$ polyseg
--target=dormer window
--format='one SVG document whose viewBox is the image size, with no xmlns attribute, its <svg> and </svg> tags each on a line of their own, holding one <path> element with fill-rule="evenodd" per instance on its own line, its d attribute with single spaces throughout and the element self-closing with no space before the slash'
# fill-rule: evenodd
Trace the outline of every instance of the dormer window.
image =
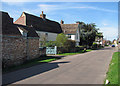
<svg viewBox="0 0 120 86">
<path fill-rule="evenodd" d="M 27 37 L 27 32 L 23 32 L 22 36 L 23 35 L 25 37 Z"/>
<path fill-rule="evenodd" d="M 20 29 L 18 26 L 18 28 L 20 32 L 23 37 L 27 37 L 28 30 L 27 32 L 25 29 Z"/>
<path fill-rule="evenodd" d="M 48 36 L 48 33 L 45 33 L 46 36 Z"/>
</svg>

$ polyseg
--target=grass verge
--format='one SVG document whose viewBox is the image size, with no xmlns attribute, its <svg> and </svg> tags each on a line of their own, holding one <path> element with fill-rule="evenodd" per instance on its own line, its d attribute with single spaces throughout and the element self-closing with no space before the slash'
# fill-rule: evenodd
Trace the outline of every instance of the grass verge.
<svg viewBox="0 0 120 86">
<path fill-rule="evenodd" d="M 118 84 L 118 55 L 120 55 L 120 52 L 115 52 L 112 57 L 111 63 L 110 63 L 108 72 L 107 73 L 106 79 L 109 80 L 110 83 L 108 83 L 112 85 L 113 84 Z M 120 84 L 118 85 L 120 86 Z M 120 60 L 119 61 L 120 63 Z M 120 70 L 120 67 L 119 68 Z M 105 79 L 105 81 L 106 81 L 106 80 Z"/>
<path fill-rule="evenodd" d="M 16 66 L 12 66 L 8 68 L 6 68 L 2 70 L 4 75 L 5 72 L 6 73 L 10 72 L 21 69 L 30 67 L 36 65 L 43 63 L 47 63 L 61 58 L 49 56 L 44 56 L 46 57 L 42 57 L 30 60 L 31 61 L 27 61 L 20 65 Z"/>
<path fill-rule="evenodd" d="M 92 51 L 91 49 L 88 49 L 84 52 L 84 50 L 78 51 L 80 52 L 70 53 L 66 53 L 58 54 L 56 55 L 61 55 L 65 56 L 70 55 L 74 55 L 79 54 L 87 52 Z"/>
</svg>

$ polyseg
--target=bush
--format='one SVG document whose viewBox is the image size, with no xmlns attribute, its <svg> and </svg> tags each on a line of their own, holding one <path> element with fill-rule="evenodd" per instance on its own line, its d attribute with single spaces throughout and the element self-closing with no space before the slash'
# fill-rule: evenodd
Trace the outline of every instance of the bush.
<svg viewBox="0 0 120 86">
<path fill-rule="evenodd" d="M 105 44 L 105 46 L 110 46 L 106 44 Z"/>
<path fill-rule="evenodd" d="M 65 35 L 66 34 L 61 33 L 57 35 L 59 36 L 56 37 L 56 43 L 57 47 L 64 47 L 64 46 L 68 39 Z"/>
<path fill-rule="evenodd" d="M 56 46 L 56 42 L 54 41 L 50 41 L 46 43 L 46 47 L 52 47 Z"/>
<path fill-rule="evenodd" d="M 61 52 L 57 51 L 59 52 L 57 53 L 61 53 L 62 52 L 62 53 L 65 52 L 73 52 L 76 44 L 76 42 L 72 40 L 67 40 L 69 39 L 65 36 L 66 35 L 62 33 L 58 35 L 56 39 L 56 46 L 61 48 L 61 51 L 60 49 Z"/>
<path fill-rule="evenodd" d="M 104 48 L 101 44 L 93 43 L 92 48 L 93 49 L 97 49 Z"/>
<path fill-rule="evenodd" d="M 93 49 L 97 49 L 98 45 L 97 43 L 93 43 L 92 47 Z"/>
<path fill-rule="evenodd" d="M 72 40 L 67 40 L 64 45 L 64 47 L 69 48 L 75 48 L 75 46 L 76 42 Z"/>
</svg>

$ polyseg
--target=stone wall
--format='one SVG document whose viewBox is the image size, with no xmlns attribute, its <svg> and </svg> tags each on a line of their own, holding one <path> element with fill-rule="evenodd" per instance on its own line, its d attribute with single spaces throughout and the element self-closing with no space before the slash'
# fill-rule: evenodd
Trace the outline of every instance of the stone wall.
<svg viewBox="0 0 120 86">
<path fill-rule="evenodd" d="M 39 39 L 29 38 L 28 37 L 27 43 L 28 41 L 27 48 L 27 53 L 28 59 L 32 59 L 36 58 L 40 56 L 39 49 Z"/>
<path fill-rule="evenodd" d="M 39 48 L 40 56 L 46 56 L 46 47 L 42 47 L 44 48 Z"/>
<path fill-rule="evenodd" d="M 3 36 L 2 39 L 2 54 L 3 66 L 6 67 L 14 65 L 18 65 L 21 64 L 27 60 L 29 60 L 40 57 L 41 54 L 42 56 L 42 53 L 40 53 L 39 46 L 39 39 L 37 38 L 29 38 L 17 37 L 13 36 L 15 37 L 9 36 Z"/>
</svg>

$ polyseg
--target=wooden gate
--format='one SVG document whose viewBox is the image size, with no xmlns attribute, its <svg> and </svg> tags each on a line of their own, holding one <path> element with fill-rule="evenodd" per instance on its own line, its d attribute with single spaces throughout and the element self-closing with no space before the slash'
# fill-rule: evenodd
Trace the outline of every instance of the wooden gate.
<svg viewBox="0 0 120 86">
<path fill-rule="evenodd" d="M 46 47 L 46 54 L 55 54 L 56 56 L 57 52 L 57 46 L 53 47 Z"/>
</svg>

